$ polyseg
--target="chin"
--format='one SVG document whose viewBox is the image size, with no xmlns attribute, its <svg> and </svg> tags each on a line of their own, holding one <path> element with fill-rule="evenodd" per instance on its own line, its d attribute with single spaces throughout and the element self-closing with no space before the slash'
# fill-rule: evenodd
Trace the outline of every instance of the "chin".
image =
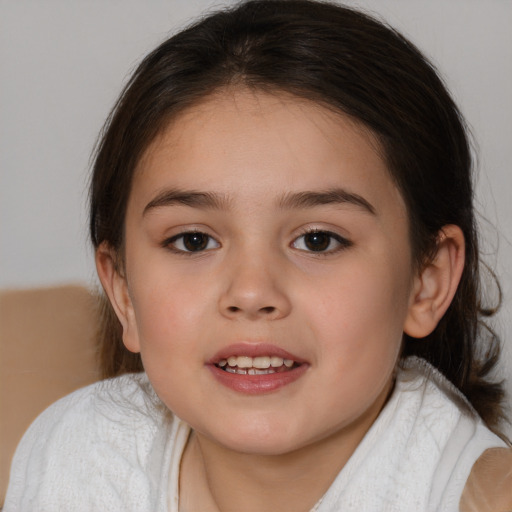
<svg viewBox="0 0 512 512">
<path fill-rule="evenodd" d="M 278 425 L 253 426 L 250 428 L 241 429 L 239 424 L 235 430 L 229 428 L 213 435 L 204 434 L 211 440 L 217 444 L 232 451 L 246 454 L 266 456 L 277 456 L 287 454 L 307 445 L 309 441 L 303 437 L 292 434 L 289 430 Z"/>
</svg>

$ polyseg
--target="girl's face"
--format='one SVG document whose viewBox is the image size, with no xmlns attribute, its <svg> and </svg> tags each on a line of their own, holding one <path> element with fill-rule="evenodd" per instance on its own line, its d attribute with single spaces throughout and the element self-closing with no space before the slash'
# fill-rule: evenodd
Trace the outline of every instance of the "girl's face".
<svg viewBox="0 0 512 512">
<path fill-rule="evenodd" d="M 415 282 L 408 233 L 408 219 L 404 202 L 389 174 L 375 139 L 355 122 L 315 104 L 286 95 L 272 95 L 241 90 L 218 93 L 178 117 L 147 150 L 135 174 L 126 217 L 125 280 L 118 276 L 125 342 L 130 351 L 140 351 L 146 372 L 162 401 L 198 433 L 221 446 L 246 453 L 280 454 L 340 436 L 357 444 L 380 411 L 390 391 Z"/>
</svg>

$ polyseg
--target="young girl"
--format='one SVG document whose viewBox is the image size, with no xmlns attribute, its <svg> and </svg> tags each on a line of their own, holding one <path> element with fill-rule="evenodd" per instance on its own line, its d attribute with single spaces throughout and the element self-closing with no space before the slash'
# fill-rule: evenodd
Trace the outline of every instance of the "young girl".
<svg viewBox="0 0 512 512">
<path fill-rule="evenodd" d="M 481 306 L 478 249 L 472 202 L 471 157 L 462 117 L 432 67 L 411 43 L 393 30 L 359 12 L 344 7 L 307 0 L 255 0 L 212 14 L 162 44 L 142 62 L 115 106 L 99 145 L 92 179 L 90 227 L 99 277 L 107 295 L 100 352 L 106 380 L 59 401 L 36 420 L 17 449 L 5 511 L 319 511 L 435 511 L 510 510 L 512 455 L 497 434 L 502 416 L 502 388 L 486 378 L 498 358 L 498 339 L 480 320 L 491 313 Z"/>
</svg>

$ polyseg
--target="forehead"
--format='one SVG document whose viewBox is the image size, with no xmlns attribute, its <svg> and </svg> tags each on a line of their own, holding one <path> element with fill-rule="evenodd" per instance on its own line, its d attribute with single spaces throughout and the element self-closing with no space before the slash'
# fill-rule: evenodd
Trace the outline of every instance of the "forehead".
<svg viewBox="0 0 512 512">
<path fill-rule="evenodd" d="M 175 117 L 158 135 L 143 154 L 134 176 L 133 191 L 135 195 L 147 195 L 168 187 L 214 191 L 241 198 L 250 190 L 258 190 L 268 196 L 274 192 L 309 190 L 345 186 L 359 189 L 372 196 L 378 204 L 385 195 L 401 202 L 401 198 L 388 171 L 380 144 L 376 136 L 363 125 L 348 116 L 333 111 L 317 103 L 284 93 L 271 94 L 243 89 L 231 89 L 217 92 Z"/>
</svg>

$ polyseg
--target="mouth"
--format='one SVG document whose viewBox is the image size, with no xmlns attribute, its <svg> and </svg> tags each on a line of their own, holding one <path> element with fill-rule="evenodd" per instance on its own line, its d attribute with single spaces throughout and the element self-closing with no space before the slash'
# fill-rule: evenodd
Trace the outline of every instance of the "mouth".
<svg viewBox="0 0 512 512">
<path fill-rule="evenodd" d="M 307 371 L 310 366 L 308 362 L 276 346 L 268 344 L 260 344 L 242 343 L 226 347 L 206 364 L 218 382 L 236 392 L 252 395 L 264 394 L 276 391 L 291 384 L 301 378 Z"/>
<path fill-rule="evenodd" d="M 246 375 L 268 375 L 290 371 L 299 366 L 299 363 L 291 359 L 287 359 L 277 356 L 264 355 L 266 356 L 249 357 L 251 356 L 231 356 L 226 359 L 222 359 L 214 365 L 220 369 L 231 374 Z"/>
</svg>

